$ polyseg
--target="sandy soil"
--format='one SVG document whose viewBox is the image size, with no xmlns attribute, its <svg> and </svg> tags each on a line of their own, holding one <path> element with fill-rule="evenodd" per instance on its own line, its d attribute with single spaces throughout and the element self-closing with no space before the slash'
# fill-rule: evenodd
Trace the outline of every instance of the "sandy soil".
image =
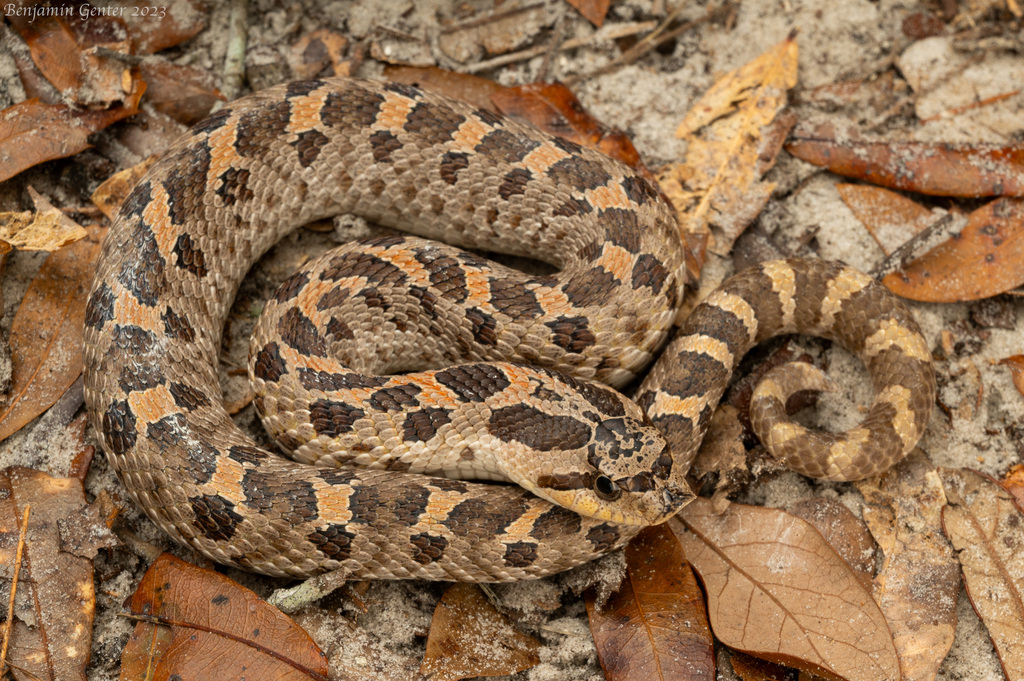
<svg viewBox="0 0 1024 681">
<path fill-rule="evenodd" d="M 851 118 L 886 139 L 1011 142 L 1024 135 L 1024 95 L 922 124 L 917 120 L 1018 87 L 1024 62 L 1014 51 L 963 52 L 954 49 L 953 33 L 1004 15 L 1002 3 L 987 12 L 981 0 L 961 1 L 961 15 L 937 36 L 915 41 L 902 30 L 906 18 L 917 13 L 940 14 L 939 2 L 903 0 L 742 0 L 728 24 L 708 23 L 633 64 L 581 82 L 574 89 L 586 108 L 602 120 L 625 129 L 652 168 L 681 158 L 686 146 L 672 134 L 691 104 L 717 77 L 757 56 L 795 29 L 799 31 L 799 84 L 791 95 L 800 118 L 826 114 Z M 1022 458 L 1024 445 L 1013 429 L 1024 424 L 1024 401 L 1014 388 L 1007 371 L 992 361 L 1023 351 L 1018 330 L 980 329 L 970 321 L 974 305 L 913 305 L 929 343 L 936 348 L 942 329 L 970 342 L 970 352 L 938 365 L 943 402 L 955 405 L 976 390 L 960 365 L 969 358 L 980 372 L 985 395 L 973 418 L 952 420 L 938 408 L 921 446 L 938 466 L 971 466 L 997 476 Z M 413 678 L 422 657 L 431 614 L 445 585 L 422 583 L 374 583 L 360 597 L 368 609 L 363 613 L 352 599 L 334 595 L 298 617 L 332 659 L 332 672 L 380 681 Z M 333 27 L 356 39 L 374 35 L 379 26 L 394 29 L 429 44 L 442 26 L 491 7 L 489 0 L 472 0 L 458 5 L 439 0 L 337 0 L 332 2 L 255 0 L 250 3 L 249 50 L 255 60 L 281 61 L 292 43 L 314 28 Z M 779 185 L 758 226 L 785 250 L 804 243 L 798 254 L 840 259 L 867 271 L 883 259 L 883 253 L 839 197 L 834 184 L 840 179 L 782 154 L 770 177 Z M 534 680 L 602 680 L 581 599 L 570 592 L 573 576 L 494 588 L 495 599 L 518 619 L 519 627 L 543 641 L 540 666 L 509 678 Z M 133 623 L 117 616 L 124 598 L 133 591 L 146 564 L 126 547 L 97 558 L 97 614 L 90 680 L 117 679 L 119 656 Z M 304 231 L 286 239 L 255 268 L 236 300 L 223 370 L 243 365 L 252 313 L 297 263 L 354 231 L 344 226 L 334 235 Z M 823 397 L 812 421 L 836 429 L 852 426 L 872 394 L 869 380 L 857 361 L 840 349 L 829 349 L 829 374 L 841 390 Z M 1003 678 L 985 630 L 961 593 L 957 639 L 938 678 L 985 681 Z M 858 513 L 862 499 L 851 485 L 811 482 L 792 473 L 760 482 L 743 500 L 778 507 L 815 495 L 837 498 Z M 2 444 L 0 463 L 28 465 L 59 474 L 65 469 L 71 448 L 64 431 L 41 422 L 33 425 L 45 446 L 27 448 L 22 433 Z M 215 3 L 208 30 L 167 55 L 176 60 L 222 73 L 228 24 L 226 4 Z M 523 47 L 535 39 L 542 45 L 558 16 L 566 15 L 566 37 L 585 36 L 594 30 L 561 0 L 542 0 L 536 26 L 524 27 Z M 103 177 L 65 177 L 60 161 L 28 172 L 31 183 L 59 199 L 87 195 Z M 620 54 L 613 43 L 558 54 L 548 77 L 562 79 L 593 71 Z M 822 104 L 813 88 L 840 81 L 867 79 L 889 94 L 881 108 L 866 99 L 852 104 Z M 42 256 L 18 253 L 4 281 L 5 330 Z M 664 0 L 624 0 L 613 4 L 608 23 L 658 19 Z M 201 558 L 171 544 L 133 509 L 125 511 L 129 525 L 139 538 L 201 564 Z M 542 60 L 538 57 L 486 74 L 506 84 L 534 81 Z M 88 493 L 119 490 L 119 483 L 99 456 L 87 480 Z M 732 271 L 732 261 L 711 256 L 700 288 L 705 292 Z M 228 575 L 264 595 L 285 583 L 228 570 Z M 17 102 L 19 89 L 9 60 L 0 55 L 3 95 Z M 703 17 L 710 3 L 689 0 L 679 16 L 686 21 Z M 257 434 L 259 425 L 250 406 L 237 417 L 242 426 Z M 228 400 L 245 392 L 238 379 L 224 376 Z M 18 204 L 17 193 L 0 186 L 0 208 Z M 101 134 L 98 149 L 117 149 L 111 132 Z M 382 66 L 370 60 L 359 75 L 377 77 Z M 1021 328 L 1024 305 L 1012 300 L 1012 314 Z M 122 166 L 141 160 L 120 148 Z M 561 599 L 562 606 L 553 611 L 537 605 Z M 604 570 L 614 572 L 619 560 L 613 557 Z"/>
</svg>

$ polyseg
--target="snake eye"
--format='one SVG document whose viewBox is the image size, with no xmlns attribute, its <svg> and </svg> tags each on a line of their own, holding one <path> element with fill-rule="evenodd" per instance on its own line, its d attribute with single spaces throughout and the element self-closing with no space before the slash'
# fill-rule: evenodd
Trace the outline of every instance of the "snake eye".
<svg viewBox="0 0 1024 681">
<path fill-rule="evenodd" d="M 594 489 L 598 496 L 606 500 L 611 501 L 618 499 L 621 495 L 621 488 L 607 476 L 602 475 L 596 478 L 594 485 Z"/>
</svg>

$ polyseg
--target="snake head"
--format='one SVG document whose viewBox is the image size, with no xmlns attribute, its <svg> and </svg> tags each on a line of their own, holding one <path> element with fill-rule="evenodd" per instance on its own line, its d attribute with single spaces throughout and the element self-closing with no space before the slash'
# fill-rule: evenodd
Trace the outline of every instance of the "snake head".
<svg viewBox="0 0 1024 681">
<path fill-rule="evenodd" d="M 575 469 L 560 467 L 537 478 L 534 493 L 580 514 L 615 523 L 633 525 L 650 525 L 664 522 L 695 497 L 681 473 L 673 471 L 673 460 L 664 437 L 645 419 L 627 415 L 619 417 L 601 419 L 594 428 L 592 440 L 585 448 L 585 457 L 575 458 Z"/>
</svg>

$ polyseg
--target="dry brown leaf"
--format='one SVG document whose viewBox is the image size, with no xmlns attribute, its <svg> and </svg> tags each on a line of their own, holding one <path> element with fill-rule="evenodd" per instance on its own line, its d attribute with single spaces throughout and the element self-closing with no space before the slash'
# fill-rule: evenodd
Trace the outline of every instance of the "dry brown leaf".
<svg viewBox="0 0 1024 681">
<path fill-rule="evenodd" d="M 835 187 L 843 200 L 876 241 L 887 256 L 929 226 L 937 217 L 931 210 L 899 194 L 882 188 L 869 185 L 839 184 Z"/>
<path fill-rule="evenodd" d="M 0 111 L 0 183 L 28 168 L 45 161 L 72 156 L 87 148 L 89 135 L 137 112 L 139 101 L 145 89 L 145 82 L 134 78 L 132 92 L 127 96 L 124 104 L 103 110 L 89 110 L 79 111 L 65 104 L 45 104 L 36 99 L 26 100 Z"/>
<path fill-rule="evenodd" d="M 1024 550 L 1024 516 L 1015 504 L 1011 494 L 988 476 L 965 469 L 939 469 L 948 502 L 942 513 L 943 528 L 957 552 L 962 567 L 966 589 L 973 607 L 987 628 L 1008 681 L 1024 680 Z"/>
<path fill-rule="evenodd" d="M 713 679 L 715 675 L 713 643 L 701 592 L 680 545 L 672 531 L 664 524 L 643 529 L 625 548 L 627 574 L 621 587 L 600 612 L 596 607 L 594 594 L 587 595 L 586 605 L 600 663 L 608 681 Z"/>
<path fill-rule="evenodd" d="M 754 657 L 740 651 L 729 650 L 729 659 L 735 673 L 743 681 L 791 681 L 795 676 L 794 671 L 786 667 Z"/>
<path fill-rule="evenodd" d="M 139 621 L 122 654 L 121 680 L 125 681 L 141 679 L 178 679 L 182 681 L 196 681 L 208 679 L 245 679 L 249 681 L 327 681 L 327 658 L 305 631 L 279 610 L 268 604 L 251 591 L 214 571 L 202 569 L 166 553 L 157 558 L 125 605 Z"/>
<path fill-rule="evenodd" d="M 331 75 L 349 75 L 339 72 L 345 59 L 345 54 L 349 41 L 341 32 L 333 29 L 321 28 L 313 31 L 302 36 L 292 48 L 291 53 L 290 65 L 297 78 L 304 79 L 310 79 L 322 74 Z M 328 72 L 327 66 L 332 67 Z"/>
<path fill-rule="evenodd" d="M 498 83 L 475 75 L 459 73 L 435 67 L 392 66 L 385 66 L 384 74 L 390 81 L 411 85 L 430 92 L 443 95 L 469 103 L 479 108 L 497 112 L 497 107 L 491 102 L 491 95 L 503 88 Z"/>
<path fill-rule="evenodd" d="M 1024 464 L 1018 464 L 1013 466 L 1007 472 L 1001 484 L 1005 488 L 1013 495 L 1016 504 L 1018 508 L 1024 511 Z"/>
<path fill-rule="evenodd" d="M 520 48 L 531 42 L 548 23 L 547 9 L 540 3 L 529 3 L 518 5 L 508 3 L 496 7 L 490 12 L 480 14 L 458 24 L 445 27 L 439 33 L 438 46 L 443 53 L 458 62 L 465 63 L 485 55 L 503 54 Z"/>
<path fill-rule="evenodd" d="M 1024 396 L 1024 355 L 1014 355 L 1000 360 L 999 364 L 1007 366 L 1010 369 L 1014 385 L 1020 394 Z"/>
<path fill-rule="evenodd" d="M 932 464 L 921 450 L 915 449 L 909 456 L 883 476 L 856 483 L 866 500 L 863 510 L 864 519 L 883 551 L 884 561 L 875 582 L 874 594 L 890 626 L 900 661 L 903 681 L 933 681 L 952 645 L 957 625 L 956 605 L 960 587 L 959 567 L 949 542 L 941 535 L 941 511 L 945 501 L 942 484 Z"/>
<path fill-rule="evenodd" d="M 875 566 L 876 545 L 866 525 L 839 501 L 821 497 L 813 497 L 801 501 L 789 507 L 789 511 L 814 526 L 832 547 L 846 562 L 858 577 L 865 588 L 870 589 Z"/>
<path fill-rule="evenodd" d="M 95 191 L 90 199 L 101 210 L 108 219 L 113 220 L 122 203 L 127 197 L 135 186 L 159 157 L 159 155 L 153 155 L 136 165 L 116 173 L 103 182 Z"/>
<path fill-rule="evenodd" d="M 797 157 L 843 176 L 864 180 L 880 186 L 932 195 L 972 197 L 1024 195 L 1024 146 L 1018 144 L 1004 146 L 989 144 L 956 144 L 917 142 L 882 142 L 862 141 L 855 129 L 836 130 L 836 126 L 830 123 L 821 125 L 809 124 L 795 130 L 786 146 L 787 151 Z"/>
<path fill-rule="evenodd" d="M 1005 198 L 993 201 L 972 212 L 968 217 L 968 222 L 958 237 L 940 244 L 903 268 L 884 277 L 883 282 L 890 290 L 902 297 L 925 302 L 958 302 L 982 299 L 1002 293 L 1024 284 L 1024 199 Z"/>
<path fill-rule="evenodd" d="M 62 539 L 62 524 L 83 511 L 87 506 L 81 481 L 73 478 L 54 478 L 33 469 L 14 467 L 0 471 L 0 576 L 7 584 L 8 593 L 13 575 L 17 540 L 24 507 L 30 505 L 27 540 L 17 588 L 14 624 L 8 651 L 13 677 L 18 681 L 57 679 L 65 680 L 86 679 L 85 669 L 90 657 L 95 600 L 92 560 L 66 552 Z M 87 525 L 87 532 L 106 531 L 104 526 Z"/>
<path fill-rule="evenodd" d="M 565 0 L 574 8 L 586 19 L 595 26 L 599 28 L 603 25 L 606 16 L 610 5 L 610 0 Z"/>
<path fill-rule="evenodd" d="M 760 178 L 774 163 L 775 157 L 795 118 L 777 117 L 786 104 L 786 91 L 796 84 L 798 51 L 795 38 L 790 37 L 752 61 L 724 76 L 693 106 L 676 132 L 677 136 L 689 140 L 686 162 L 666 167 L 660 179 L 661 187 L 675 206 L 683 233 L 688 234 L 706 234 L 714 228 L 713 252 L 723 255 L 729 252 L 733 242 L 761 210 L 775 186 Z"/>
<path fill-rule="evenodd" d="M 419 671 L 433 681 L 452 681 L 480 676 L 492 676 L 512 674 L 536 666 L 540 660 L 537 653 L 540 644 L 537 640 L 518 631 L 507 617 L 497 611 L 477 585 L 457 583 L 447 589 L 435 609 L 427 641 L 426 652 Z"/>
<path fill-rule="evenodd" d="M 696 456 L 691 466 L 691 473 L 702 487 L 705 482 L 713 480 L 715 484 L 713 499 L 717 508 L 725 508 L 721 504 L 728 504 L 727 496 L 736 491 L 743 485 L 750 482 L 753 477 L 747 465 L 747 452 L 744 443 L 744 429 L 739 417 L 739 410 L 731 404 L 722 404 L 714 413 Z"/>
<path fill-rule="evenodd" d="M 52 405 L 74 382 L 82 370 L 82 337 L 87 296 L 94 272 L 93 262 L 98 255 L 102 231 L 90 227 L 90 237 L 74 243 L 49 255 L 39 270 L 25 295 L 12 323 L 10 341 L 12 360 L 12 385 L 7 403 L 0 411 L 0 441 L 8 437 Z"/>
<path fill-rule="evenodd" d="M 732 504 L 723 515 L 716 515 L 709 500 L 698 498 L 669 522 L 706 588 L 710 623 L 717 638 L 726 645 L 768 660 L 834 679 L 890 681 L 899 677 L 899 664 L 890 632 L 880 610 L 854 573 L 810 524 L 782 510 Z"/>
<path fill-rule="evenodd" d="M 206 116 L 218 101 L 226 101 L 226 97 L 214 85 L 215 80 L 212 74 L 202 69 L 192 66 L 175 64 L 154 57 L 143 61 L 139 68 L 142 76 L 147 84 L 146 100 L 158 111 L 185 125 L 192 125 Z"/>
<path fill-rule="evenodd" d="M 20 250 L 53 251 L 86 237 L 88 233 L 85 229 L 66 216 L 30 186 L 28 190 L 37 212 L 0 213 L 0 239 Z"/>
</svg>

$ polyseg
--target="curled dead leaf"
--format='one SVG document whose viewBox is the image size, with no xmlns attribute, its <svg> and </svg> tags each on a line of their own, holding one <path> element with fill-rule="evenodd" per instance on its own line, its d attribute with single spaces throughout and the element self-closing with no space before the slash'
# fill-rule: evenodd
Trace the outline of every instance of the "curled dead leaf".
<svg viewBox="0 0 1024 681">
<path fill-rule="evenodd" d="M 885 254 L 889 255 L 906 242 L 922 231 L 938 217 L 929 209 L 897 193 L 875 186 L 838 183 L 835 187 L 843 200 L 876 241 Z"/>
<path fill-rule="evenodd" d="M 722 643 L 756 656 L 832 679 L 890 681 L 899 677 L 899 663 L 887 623 L 871 596 L 853 572 L 809 523 L 781 510 L 733 504 L 721 515 L 716 514 L 709 499 L 698 498 L 669 522 L 682 543 L 685 552 L 706 587 L 711 628 Z"/>
<path fill-rule="evenodd" d="M 675 134 L 689 141 L 686 161 L 666 168 L 659 179 L 661 187 L 676 209 L 684 234 L 705 234 L 715 229 L 712 251 L 721 255 L 728 253 L 735 240 L 763 208 L 775 186 L 761 177 L 774 163 L 775 157 L 795 119 L 791 116 L 777 117 L 786 105 L 786 91 L 796 84 L 798 51 L 795 38 L 790 37 L 747 64 L 731 72 L 717 82 L 689 111 Z"/>
<path fill-rule="evenodd" d="M 941 196 L 975 197 L 1024 195 L 1024 145 L 956 144 L 917 142 L 878 142 L 861 140 L 856 130 L 837 130 L 834 124 L 812 125 L 796 129 L 785 149 L 793 155 L 837 174 L 863 180 L 885 187 Z"/>
<path fill-rule="evenodd" d="M 920 449 L 915 450 L 883 476 L 856 483 L 866 500 L 863 510 L 865 521 L 881 547 L 885 559 L 874 583 L 874 595 L 889 623 L 900 660 L 903 681 L 933 681 L 954 640 L 957 624 L 956 606 L 960 588 L 959 566 L 950 544 L 941 533 L 941 512 L 946 500 L 940 479 L 932 463 Z"/>
<path fill-rule="evenodd" d="M 1020 394 L 1024 396 L 1024 355 L 1014 355 L 1000 360 L 999 364 L 1009 367 L 1014 385 Z"/>
<path fill-rule="evenodd" d="M 1011 494 L 988 476 L 965 469 L 938 469 L 949 502 L 942 512 L 942 526 L 957 552 L 963 572 L 965 586 L 972 605 L 987 628 L 1008 681 L 1024 680 L 1024 647 L 1021 635 L 1024 630 L 1024 550 L 1024 516 L 1015 504 Z"/>
<path fill-rule="evenodd" d="M 593 593 L 585 600 L 600 663 L 608 681 L 631 681 L 637 679 L 665 680 L 714 678 L 715 670 L 713 643 L 701 592 L 679 542 L 665 524 L 646 528 L 632 540 L 625 550 L 627 570 L 626 577 L 619 591 L 611 597 L 603 609 L 598 611 Z"/>
<path fill-rule="evenodd" d="M 90 199 L 104 214 L 108 219 L 113 220 L 121 204 L 127 197 L 138 182 L 159 157 L 158 155 L 153 155 L 136 165 L 116 173 L 103 182 L 95 191 Z"/>
</svg>

